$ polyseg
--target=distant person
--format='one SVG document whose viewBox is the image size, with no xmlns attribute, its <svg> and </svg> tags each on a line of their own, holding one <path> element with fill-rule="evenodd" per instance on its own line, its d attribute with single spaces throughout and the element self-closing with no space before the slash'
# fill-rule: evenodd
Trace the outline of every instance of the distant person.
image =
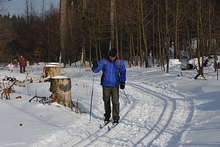
<svg viewBox="0 0 220 147">
<path fill-rule="evenodd" d="M 20 67 L 20 73 L 24 73 L 25 71 L 26 63 L 26 59 L 21 55 L 18 59 L 18 60 Z"/>
<path fill-rule="evenodd" d="M 15 67 L 12 63 L 11 61 L 6 67 L 7 67 L 10 72 L 13 72 L 14 67 Z"/>
</svg>

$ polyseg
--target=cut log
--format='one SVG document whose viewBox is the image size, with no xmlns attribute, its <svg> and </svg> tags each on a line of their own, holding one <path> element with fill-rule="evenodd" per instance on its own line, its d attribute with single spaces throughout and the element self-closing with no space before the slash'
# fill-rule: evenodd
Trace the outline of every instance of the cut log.
<svg viewBox="0 0 220 147">
<path fill-rule="evenodd" d="M 70 108 L 72 111 L 74 106 L 74 105 L 71 98 L 71 79 L 67 77 L 63 76 L 55 76 L 50 79 L 50 90 L 52 93 L 53 94 L 49 97 L 52 99 L 52 102 L 56 102 L 60 104 Z"/>
<path fill-rule="evenodd" d="M 42 78 L 44 78 L 58 76 L 60 75 L 60 67 L 59 63 L 50 63 L 46 64 L 46 65 L 43 70 Z"/>
</svg>

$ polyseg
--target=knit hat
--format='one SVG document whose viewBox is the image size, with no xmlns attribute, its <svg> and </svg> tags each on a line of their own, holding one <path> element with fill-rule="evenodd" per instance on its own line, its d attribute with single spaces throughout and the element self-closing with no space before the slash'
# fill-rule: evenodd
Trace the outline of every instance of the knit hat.
<svg viewBox="0 0 220 147">
<path fill-rule="evenodd" d="M 114 57 L 118 54 L 117 53 L 116 49 L 112 48 L 113 49 L 109 50 L 109 54 L 108 55 L 112 57 Z"/>
</svg>

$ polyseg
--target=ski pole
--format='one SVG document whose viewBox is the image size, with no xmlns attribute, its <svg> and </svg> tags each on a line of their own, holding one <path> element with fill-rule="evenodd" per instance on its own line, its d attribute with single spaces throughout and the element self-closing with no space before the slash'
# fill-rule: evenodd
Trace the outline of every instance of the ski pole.
<svg viewBox="0 0 220 147">
<path fill-rule="evenodd" d="M 128 100 L 129 103 L 131 103 L 131 102 L 128 97 L 127 94 L 126 95 L 124 88 L 123 90 L 125 95 Z"/>
<path fill-rule="evenodd" d="M 93 75 L 93 79 L 92 90 L 91 97 L 90 110 L 90 117 L 89 122 L 91 122 L 91 118 L 92 104 L 93 93 L 94 85 L 94 79 L 95 75 Z"/>
</svg>

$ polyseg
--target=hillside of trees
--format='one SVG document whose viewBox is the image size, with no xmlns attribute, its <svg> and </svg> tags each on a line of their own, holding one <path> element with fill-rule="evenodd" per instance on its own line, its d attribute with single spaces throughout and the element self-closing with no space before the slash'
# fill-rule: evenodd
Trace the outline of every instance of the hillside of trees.
<svg viewBox="0 0 220 147">
<path fill-rule="evenodd" d="M 61 15 L 61 11 L 52 7 L 46 12 L 42 13 L 38 13 L 28 8 L 22 16 L 18 16 L 0 15 L 0 58 L 1 62 L 9 62 L 16 58 L 21 54 L 27 58 L 31 63 L 38 62 L 45 62 L 58 61 L 61 52 L 65 63 L 71 62 L 72 63 L 81 59 L 83 53 L 83 61 L 89 61 L 98 60 L 106 56 L 110 46 L 118 49 L 118 56 L 122 59 L 128 61 L 129 65 L 138 65 L 144 67 L 158 66 L 163 67 L 167 63 L 171 57 L 170 50 L 170 46 L 175 50 L 173 58 L 180 59 L 180 52 L 183 50 L 190 54 L 190 58 L 198 58 L 212 55 L 216 56 L 219 55 L 220 25 L 220 2 L 216 0 L 192 0 L 188 1 L 178 0 L 87 0 L 61 0 L 65 5 L 65 15 Z M 61 20 L 66 28 L 61 30 Z M 64 16 L 64 21 L 60 18 Z M 168 71 L 169 67 L 167 65 L 166 69 Z"/>
</svg>

